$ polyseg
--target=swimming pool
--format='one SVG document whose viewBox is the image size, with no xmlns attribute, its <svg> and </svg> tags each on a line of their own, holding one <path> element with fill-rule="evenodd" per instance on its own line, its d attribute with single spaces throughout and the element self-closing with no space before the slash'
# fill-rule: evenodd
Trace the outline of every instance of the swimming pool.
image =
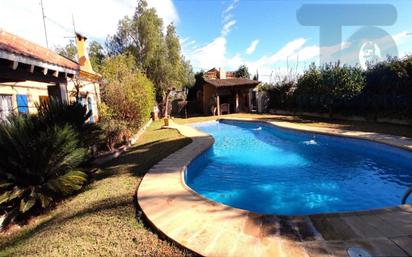
<svg viewBox="0 0 412 257">
<path fill-rule="evenodd" d="M 275 127 L 266 123 L 231 121 L 196 123 L 193 127 L 210 134 L 216 139 L 213 146 L 190 163 L 185 174 L 185 181 L 188 186 L 198 193 L 209 199 L 234 207 L 265 214 L 296 215 L 367 210 L 399 205 L 402 196 L 412 183 L 412 153 L 390 146 L 364 140 L 294 131 Z"/>
</svg>

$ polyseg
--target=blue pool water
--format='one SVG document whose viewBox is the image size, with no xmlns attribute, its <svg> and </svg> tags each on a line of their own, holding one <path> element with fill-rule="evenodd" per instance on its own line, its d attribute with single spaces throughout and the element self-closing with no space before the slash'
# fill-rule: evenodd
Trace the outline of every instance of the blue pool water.
<svg viewBox="0 0 412 257">
<path fill-rule="evenodd" d="M 291 215 L 296 215 L 373 209 L 399 205 L 402 196 L 412 183 L 412 153 L 396 148 L 368 141 L 293 131 L 274 127 L 267 124 L 230 121 L 210 122 L 194 124 L 193 126 L 212 135 L 215 139 L 214 145 L 208 150 L 193 161 L 188 167 L 185 177 L 187 185 L 206 198 L 231 206 L 259 213 Z"/>
</svg>

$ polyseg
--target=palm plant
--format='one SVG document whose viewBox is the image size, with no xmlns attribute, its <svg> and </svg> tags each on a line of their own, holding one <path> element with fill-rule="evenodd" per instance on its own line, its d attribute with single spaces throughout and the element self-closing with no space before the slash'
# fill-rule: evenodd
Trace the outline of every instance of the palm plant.
<svg viewBox="0 0 412 257">
<path fill-rule="evenodd" d="M 61 126 L 55 124 L 51 125 L 45 125 L 43 120 L 36 116 L 11 116 L 6 123 L 0 123 L 0 211 L 4 213 L 26 213 L 35 206 L 46 208 L 54 201 L 81 188 L 86 181 L 86 174 L 76 168 L 84 161 L 86 154 L 86 149 L 79 146 L 77 133 L 68 123 Z"/>
<path fill-rule="evenodd" d="M 87 125 L 86 122 L 91 116 L 91 112 L 87 111 L 86 107 L 80 104 L 76 103 L 69 104 L 61 102 L 52 98 L 47 101 L 42 102 L 36 106 L 38 111 L 38 116 L 42 119 L 48 124 L 58 124 L 60 125 L 68 123 L 72 125 L 74 129 L 79 130 L 83 129 L 83 127 Z"/>
<path fill-rule="evenodd" d="M 39 119 L 41 119 L 45 125 L 49 126 L 54 124 L 61 126 L 68 124 L 76 131 L 79 137 L 79 141 L 82 146 L 86 147 L 90 147 L 102 140 L 102 134 L 101 130 L 99 126 L 95 124 L 91 124 L 87 122 L 92 115 L 91 111 L 87 111 L 86 107 L 78 103 L 62 103 L 54 99 L 50 99 L 49 101 L 43 102 L 35 107 L 37 107 Z"/>
</svg>

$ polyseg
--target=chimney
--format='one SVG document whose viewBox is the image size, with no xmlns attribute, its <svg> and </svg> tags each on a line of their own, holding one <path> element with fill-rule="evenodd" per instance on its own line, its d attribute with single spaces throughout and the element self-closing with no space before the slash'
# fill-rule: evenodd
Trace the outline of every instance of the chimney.
<svg viewBox="0 0 412 257">
<path fill-rule="evenodd" d="M 223 68 L 219 68 L 219 79 L 226 79 L 226 73 Z"/>
<path fill-rule="evenodd" d="M 79 33 L 76 32 L 76 41 L 78 60 L 79 64 L 82 71 L 85 71 L 93 74 L 94 72 L 90 61 L 89 58 L 86 47 L 86 42 L 87 38 Z"/>
</svg>

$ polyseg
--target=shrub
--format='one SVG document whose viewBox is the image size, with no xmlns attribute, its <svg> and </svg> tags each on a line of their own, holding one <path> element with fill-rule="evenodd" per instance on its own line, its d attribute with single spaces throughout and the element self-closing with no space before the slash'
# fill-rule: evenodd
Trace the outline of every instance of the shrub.
<svg viewBox="0 0 412 257">
<path fill-rule="evenodd" d="M 364 91 L 365 105 L 369 110 L 370 112 L 379 113 L 384 113 L 388 114 L 393 113 L 397 113 L 403 115 L 408 115 L 412 109 L 412 56 L 409 56 L 403 59 L 395 58 L 389 58 L 385 61 L 374 64 L 369 66 L 366 72 L 366 86 Z"/>
<path fill-rule="evenodd" d="M 268 100 L 267 109 L 283 109 L 294 108 L 295 105 L 293 97 L 293 94 L 296 87 L 296 82 L 285 78 L 281 81 L 277 82 L 274 84 L 263 84 L 260 89 L 267 92 Z"/>
<path fill-rule="evenodd" d="M 313 63 L 309 68 L 298 80 L 296 92 L 297 105 L 301 108 L 318 111 L 318 112 L 327 111 L 331 114 L 337 110 L 342 112 L 342 106 L 344 106 L 351 102 L 354 98 L 360 94 L 365 85 L 365 78 L 363 72 L 360 67 L 354 67 L 342 65 L 338 62 L 334 64 L 326 64 L 318 68 Z"/>
<path fill-rule="evenodd" d="M 287 98 L 290 104 L 284 104 L 282 98 L 284 95 L 285 90 L 278 86 L 263 86 L 262 89 L 272 96 L 275 108 L 284 108 L 289 109 L 295 106 L 301 111 L 309 111 L 348 114 L 360 114 L 370 118 L 384 117 L 401 118 L 411 118 L 412 104 L 412 55 L 401 59 L 388 57 L 389 58 L 385 61 L 369 65 L 365 72 L 358 66 L 353 67 L 345 65 L 342 65 L 338 62 L 328 64 L 318 67 L 313 63 L 298 79 L 297 84 L 292 96 Z"/>
<path fill-rule="evenodd" d="M 116 145 L 126 142 L 128 142 L 131 136 L 131 131 L 129 130 L 126 122 L 110 119 L 106 119 L 101 122 L 101 126 L 105 137 L 105 144 L 108 150 L 112 151 L 114 150 Z"/>
<path fill-rule="evenodd" d="M 338 108 L 342 105 L 351 101 L 354 97 L 358 95 L 364 87 L 365 80 L 362 71 L 360 67 L 354 67 L 343 65 L 343 66 L 338 62 L 334 64 L 327 64 L 323 65 L 320 69 L 322 90 L 321 89 L 323 98 L 322 101 L 324 107 L 329 111 L 330 115 Z"/>
<path fill-rule="evenodd" d="M 298 77 L 297 87 L 295 91 L 296 100 L 296 104 L 299 109 L 303 109 L 312 111 L 313 110 L 321 111 L 322 109 L 321 99 L 322 91 L 322 87 L 321 74 L 319 69 L 313 64 L 311 64 L 308 70 L 305 71 L 302 76 Z"/>
<path fill-rule="evenodd" d="M 142 125 L 150 118 L 150 114 L 153 110 L 154 104 L 154 87 L 152 83 L 144 74 L 137 70 L 135 62 L 133 57 L 125 55 L 119 55 L 105 60 L 102 67 L 102 74 L 105 78 L 106 82 L 102 89 L 102 99 L 109 109 L 113 119 L 126 121 L 129 126 L 136 128 Z"/>
<path fill-rule="evenodd" d="M 42 119 L 37 116 L 11 116 L 8 121 L 0 124 L 0 177 L 0 208 L 1 212 L 25 213 L 31 210 L 36 206 L 45 208 L 58 199 L 80 189 L 86 181 L 86 174 L 76 168 L 85 160 L 86 149 L 79 147 L 78 134 L 71 126 L 66 124 L 62 126 L 44 124 Z"/>
</svg>

